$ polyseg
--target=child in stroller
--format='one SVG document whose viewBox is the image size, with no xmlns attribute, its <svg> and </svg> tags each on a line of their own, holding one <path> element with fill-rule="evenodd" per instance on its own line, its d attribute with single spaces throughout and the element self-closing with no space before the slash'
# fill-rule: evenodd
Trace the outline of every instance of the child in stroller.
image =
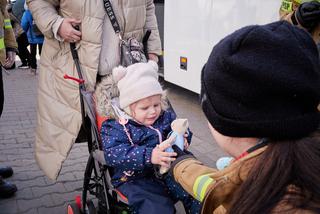
<svg viewBox="0 0 320 214">
<path fill-rule="evenodd" d="M 175 153 L 165 152 L 166 144 L 160 144 L 167 136 L 171 130 L 171 123 L 176 117 L 175 113 L 170 109 L 166 110 L 164 109 L 163 91 L 158 80 L 158 67 L 155 62 L 151 61 L 147 63 L 138 63 L 125 68 L 121 66 L 113 70 L 113 78 L 117 83 L 120 94 L 119 99 L 119 107 L 118 112 L 122 112 L 119 120 L 113 119 L 109 119 L 103 122 L 100 134 L 104 152 L 106 163 L 113 168 L 112 185 L 120 192 L 127 197 L 129 206 L 134 213 L 175 213 L 174 203 L 180 199 L 183 203 L 187 213 L 198 213 L 200 209 L 200 203 L 183 190 L 180 185 L 175 182 L 172 177 L 167 176 L 162 180 L 158 179 L 154 173 L 154 166 L 157 165 L 168 167 L 169 162 L 173 160 Z M 191 139 L 191 133 L 188 138 L 189 144 Z"/>
</svg>

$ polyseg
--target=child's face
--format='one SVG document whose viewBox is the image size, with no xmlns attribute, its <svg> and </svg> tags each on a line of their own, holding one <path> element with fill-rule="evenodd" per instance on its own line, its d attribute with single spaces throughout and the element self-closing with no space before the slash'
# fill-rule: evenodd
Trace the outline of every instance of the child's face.
<svg viewBox="0 0 320 214">
<path fill-rule="evenodd" d="M 154 95 L 140 100 L 130 105 L 130 109 L 132 113 L 132 117 L 137 121 L 146 126 L 149 126 L 153 124 L 158 118 L 161 112 L 161 95 Z"/>
</svg>

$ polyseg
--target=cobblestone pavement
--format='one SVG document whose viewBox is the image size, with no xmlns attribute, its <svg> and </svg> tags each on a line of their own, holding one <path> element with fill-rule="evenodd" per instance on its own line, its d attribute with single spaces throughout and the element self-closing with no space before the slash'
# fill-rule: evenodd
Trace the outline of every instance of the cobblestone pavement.
<svg viewBox="0 0 320 214">
<path fill-rule="evenodd" d="M 84 170 L 88 155 L 86 144 L 77 144 L 73 147 L 69 156 L 63 165 L 60 176 L 56 182 L 49 180 L 38 167 L 34 159 L 33 143 L 36 120 L 36 92 L 38 76 L 31 75 L 29 70 L 14 69 L 9 76 L 3 72 L 5 92 L 5 100 L 4 111 L 0 120 L 0 166 L 12 166 L 14 170 L 14 175 L 7 180 L 16 184 L 19 189 L 13 198 L 0 200 L 0 214 L 61 214 L 66 213 L 66 207 L 67 203 L 74 200 L 75 196 L 80 194 L 81 190 Z M 193 142 L 190 150 L 201 160 L 210 165 L 214 165 L 216 159 L 223 154 L 213 142 L 203 115 L 198 104 L 198 96 L 191 92 L 167 83 L 163 83 L 168 91 L 168 95 L 173 106 L 179 117 L 189 119 L 191 129 L 194 133 Z M 181 204 L 178 204 L 178 213 L 184 213 L 181 208 Z"/>
</svg>

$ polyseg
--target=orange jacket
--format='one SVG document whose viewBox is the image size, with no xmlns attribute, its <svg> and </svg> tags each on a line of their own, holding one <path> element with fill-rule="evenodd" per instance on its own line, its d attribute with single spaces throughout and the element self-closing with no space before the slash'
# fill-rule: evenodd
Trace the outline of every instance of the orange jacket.
<svg viewBox="0 0 320 214">
<path fill-rule="evenodd" d="M 226 168 L 220 171 L 216 169 L 205 166 L 204 164 L 197 160 L 192 158 L 185 159 L 174 166 L 173 173 L 176 181 L 191 195 L 203 203 L 202 213 L 209 214 L 225 213 L 229 209 L 233 194 L 247 178 L 249 172 L 257 158 L 264 152 L 267 147 L 265 146 L 251 153 L 236 161 Z"/>
<path fill-rule="evenodd" d="M 173 174 L 176 181 L 191 195 L 203 203 L 201 214 L 226 214 L 230 208 L 232 199 L 234 193 L 247 178 L 250 171 L 261 154 L 266 150 L 267 146 L 265 146 L 237 160 L 221 171 L 206 166 L 199 161 L 193 158 L 187 158 L 176 164 L 173 169 Z M 292 185 L 287 188 L 288 194 L 278 204 L 271 213 L 303 214 L 315 214 L 310 211 L 292 208 L 291 205 L 287 204 L 288 198 L 291 197 L 289 193 L 293 191 L 300 191 Z"/>
</svg>

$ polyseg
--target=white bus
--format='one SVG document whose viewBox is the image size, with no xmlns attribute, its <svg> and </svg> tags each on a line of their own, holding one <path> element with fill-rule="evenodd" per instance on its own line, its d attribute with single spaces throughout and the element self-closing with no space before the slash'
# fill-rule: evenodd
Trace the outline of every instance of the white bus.
<svg viewBox="0 0 320 214">
<path fill-rule="evenodd" d="M 242 27 L 254 24 L 263 24 L 278 20 L 279 16 L 280 0 L 180 0 L 155 0 L 157 16 L 164 49 L 164 69 L 163 78 L 167 81 L 197 93 L 200 93 L 200 75 L 202 67 L 208 58 L 213 46 L 225 36 Z"/>
</svg>

